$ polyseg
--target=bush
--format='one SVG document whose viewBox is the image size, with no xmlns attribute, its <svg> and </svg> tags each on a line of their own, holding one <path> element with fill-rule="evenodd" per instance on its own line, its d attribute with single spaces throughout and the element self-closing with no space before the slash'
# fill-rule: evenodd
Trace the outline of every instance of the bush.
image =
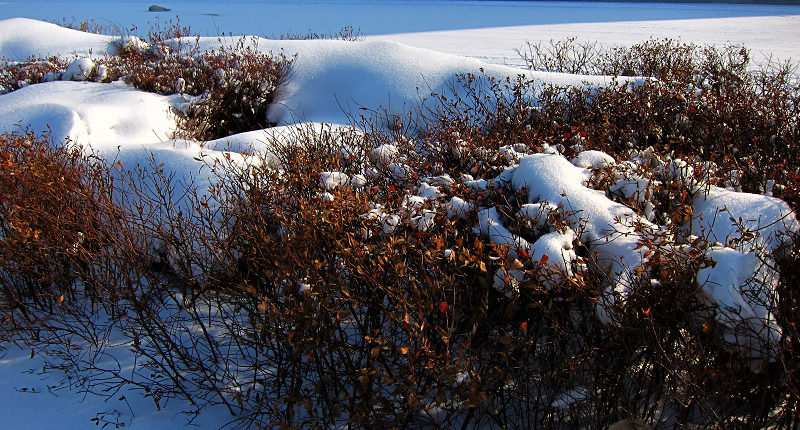
<svg viewBox="0 0 800 430">
<path fill-rule="evenodd" d="M 33 84 L 56 79 L 57 75 L 60 79 L 60 72 L 66 69 L 68 63 L 58 57 L 51 57 L 47 59 L 32 59 L 26 62 L 14 63 L 3 63 L 0 69 L 0 95 L 17 90 L 23 87 Z"/>
<path fill-rule="evenodd" d="M 329 39 L 347 41 L 360 41 L 364 39 L 364 37 L 361 33 L 360 28 L 355 28 L 352 26 L 344 26 L 335 32 L 331 32 L 327 34 L 314 32 L 298 33 L 288 32 L 280 35 L 277 39 L 284 40 L 324 40 Z"/>
<path fill-rule="evenodd" d="M 793 142 L 798 141 L 798 100 L 800 85 L 795 64 L 769 62 L 749 72 L 750 56 L 745 47 L 733 46 L 722 48 L 704 47 L 667 40 L 652 40 L 624 48 L 600 51 L 592 44 L 578 44 L 572 39 L 565 42 L 552 42 L 550 49 L 532 44 L 529 53 L 522 54 L 532 68 L 552 68 L 556 71 L 571 70 L 581 73 L 616 75 L 635 75 L 656 78 L 635 84 L 620 81 L 610 86 L 588 90 L 551 87 L 536 95 L 538 107 L 515 99 L 492 115 L 512 120 L 500 128 L 507 139 L 563 145 L 568 156 L 584 149 L 595 149 L 607 152 L 617 158 L 624 158 L 628 150 L 652 147 L 659 153 L 684 158 L 696 157 L 712 163 L 711 182 L 755 193 L 770 192 L 797 208 L 798 201 L 796 176 L 800 169 L 800 161 L 792 150 Z"/>
<path fill-rule="evenodd" d="M 46 323 L 56 306 L 76 301 L 78 296 L 101 302 L 109 299 L 109 291 L 96 281 L 96 271 L 101 266 L 97 260 L 100 249 L 112 239 L 111 231 L 118 217 L 110 203 L 112 189 L 105 168 L 82 154 L 80 149 L 54 148 L 48 136 L 38 136 L 29 131 L 0 135 L 0 229 L 0 272 L 2 327 L 0 334 L 5 339 L 12 338 L 15 330 L 25 331 Z"/>
</svg>

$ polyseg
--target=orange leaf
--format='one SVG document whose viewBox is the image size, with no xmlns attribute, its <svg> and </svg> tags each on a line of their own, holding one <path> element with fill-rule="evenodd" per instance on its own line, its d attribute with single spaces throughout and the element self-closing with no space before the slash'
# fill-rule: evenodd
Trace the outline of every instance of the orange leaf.
<svg viewBox="0 0 800 430">
<path fill-rule="evenodd" d="M 401 355 L 405 355 L 408 354 L 408 347 L 399 347 L 398 350 Z"/>
<path fill-rule="evenodd" d="M 539 264 L 545 265 L 549 260 L 549 256 L 547 254 L 543 254 L 540 260 L 539 259 Z"/>
</svg>

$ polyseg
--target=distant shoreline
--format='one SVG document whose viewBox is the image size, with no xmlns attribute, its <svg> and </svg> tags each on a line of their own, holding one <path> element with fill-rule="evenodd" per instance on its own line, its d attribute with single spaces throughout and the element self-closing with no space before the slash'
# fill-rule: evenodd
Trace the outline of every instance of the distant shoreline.
<svg viewBox="0 0 800 430">
<path fill-rule="evenodd" d="M 480 1 L 486 1 L 490 2 L 497 1 L 526 2 L 596 2 L 627 3 L 664 3 L 673 4 L 677 3 L 698 4 L 708 3 L 709 4 L 742 4 L 765 5 L 800 5 L 800 0 L 477 0 Z"/>
</svg>

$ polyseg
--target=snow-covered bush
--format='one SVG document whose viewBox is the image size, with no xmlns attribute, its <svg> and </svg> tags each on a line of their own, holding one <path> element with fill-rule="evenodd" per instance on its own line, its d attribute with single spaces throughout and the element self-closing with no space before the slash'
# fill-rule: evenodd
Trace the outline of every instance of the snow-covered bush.
<svg viewBox="0 0 800 430">
<path fill-rule="evenodd" d="M 201 51 L 186 28 L 174 23 L 165 29 L 154 28 L 150 30 L 146 41 L 133 36 L 122 36 L 116 44 L 115 54 L 97 58 L 78 58 L 68 61 L 58 58 L 34 59 L 21 63 L 10 63 L 0 60 L 0 94 L 13 91 L 27 85 L 54 80 L 71 80 L 105 82 L 122 80 L 138 89 L 159 94 L 183 94 L 185 102 L 173 107 L 179 123 L 176 137 L 210 140 L 241 132 L 262 129 L 271 125 L 267 119 L 267 108 L 274 100 L 277 89 L 289 73 L 291 60 L 282 55 L 271 55 L 260 52 L 243 37 L 230 46 L 223 45 L 218 51 Z"/>
<path fill-rule="evenodd" d="M 17 90 L 22 87 L 50 80 L 61 79 L 61 72 L 66 69 L 68 63 L 62 59 L 55 57 L 44 59 L 34 59 L 24 62 L 7 62 L 0 58 L 0 95 Z"/>
<path fill-rule="evenodd" d="M 161 94 L 185 94 L 185 103 L 175 107 L 181 137 L 203 140 L 210 140 L 241 132 L 262 129 L 270 125 L 267 120 L 267 107 L 273 102 L 277 88 L 288 75 L 291 60 L 281 55 L 274 56 L 259 52 L 243 37 L 231 46 L 223 46 L 217 51 L 200 51 L 186 30 L 176 25 L 163 32 L 151 31 L 146 44 L 121 44 L 118 49 L 118 55 L 105 58 L 104 63 L 108 69 L 104 81 L 122 79 L 136 88 Z"/>
</svg>

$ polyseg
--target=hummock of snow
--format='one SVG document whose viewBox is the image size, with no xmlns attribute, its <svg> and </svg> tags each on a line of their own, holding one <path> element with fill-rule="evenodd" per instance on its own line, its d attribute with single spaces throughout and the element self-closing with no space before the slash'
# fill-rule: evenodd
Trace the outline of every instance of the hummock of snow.
<svg viewBox="0 0 800 430">
<path fill-rule="evenodd" d="M 174 97 L 143 92 L 121 83 L 106 84 L 89 82 L 50 82 L 29 86 L 0 97 L 0 131 L 14 131 L 18 124 L 31 127 L 36 133 L 50 129 L 53 139 L 57 142 L 63 142 L 67 137 L 76 144 L 89 145 L 96 150 L 105 151 L 136 144 L 152 144 L 169 140 L 175 129 L 175 121 L 169 110 Z"/>
<path fill-rule="evenodd" d="M 94 61 L 87 57 L 83 57 L 75 60 L 71 63 L 69 65 L 62 75 L 62 80 L 79 81 L 86 81 L 95 67 Z"/>
<path fill-rule="evenodd" d="M 459 197 L 455 196 L 447 203 L 448 218 L 458 218 L 465 219 L 467 218 L 467 214 L 471 212 L 474 208 L 472 204 Z"/>
<path fill-rule="evenodd" d="M 341 172 L 321 172 L 320 175 L 320 181 L 322 185 L 326 190 L 330 191 L 335 189 L 338 187 L 344 186 L 348 184 L 351 178 L 346 174 Z"/>
<path fill-rule="evenodd" d="M 772 351 L 772 346 L 780 340 L 781 330 L 769 309 L 774 298 L 778 275 L 756 252 L 742 253 L 730 248 L 714 247 L 706 251 L 706 255 L 714 262 L 715 266 L 702 269 L 697 273 L 697 279 L 708 299 L 719 309 L 715 316 L 725 331 L 723 336 L 728 343 L 739 346 L 739 350 L 754 359 L 761 359 Z M 759 360 L 751 363 L 756 371 Z M 762 345 L 762 339 L 766 339 L 769 345 Z M 770 356 L 771 361 L 776 357 Z"/>
<path fill-rule="evenodd" d="M 32 56 L 42 57 L 59 56 L 67 58 L 72 57 L 102 56 L 106 53 L 116 52 L 113 42 L 120 39 L 112 36 L 94 34 L 72 30 L 53 24 L 25 18 L 13 18 L 0 21 L 0 58 L 12 61 L 26 61 Z"/>
<path fill-rule="evenodd" d="M 511 183 L 516 190 L 527 190 L 530 204 L 545 201 L 562 208 L 566 218 L 572 228 L 578 230 L 581 235 L 580 240 L 589 246 L 594 253 L 596 262 L 602 266 L 610 268 L 615 280 L 613 288 L 617 293 L 624 293 L 629 289 L 632 275 L 631 271 L 642 265 L 646 248 L 636 249 L 640 238 L 633 228 L 636 224 L 647 226 L 651 225 L 647 220 L 640 217 L 630 208 L 607 198 L 604 192 L 588 188 L 584 184 L 589 179 L 590 171 L 573 165 L 561 155 L 547 154 L 535 154 L 524 158 L 511 174 Z"/>
<path fill-rule="evenodd" d="M 591 169 L 599 169 L 613 165 L 616 161 L 611 156 L 603 152 L 594 150 L 587 150 L 589 151 L 584 151 L 578 154 L 576 158 L 572 160 L 572 164 L 576 166 Z"/>
<path fill-rule="evenodd" d="M 745 232 L 758 233 L 758 237 L 750 239 L 745 238 L 744 243 L 735 247 L 741 250 L 754 246 L 768 252 L 775 251 L 786 238 L 786 233 L 800 233 L 800 224 L 786 203 L 777 198 L 761 195 L 731 191 L 717 187 L 710 187 L 708 191 L 696 200 L 694 206 L 695 217 L 691 225 L 692 234 L 707 238 L 712 242 L 719 242 L 727 246 L 733 241 L 739 241 Z"/>
<path fill-rule="evenodd" d="M 262 52 L 283 53 L 291 58 L 296 54 L 289 82 L 281 88 L 278 103 L 269 113 L 269 120 L 279 123 L 293 123 L 306 121 L 344 123 L 351 123 L 350 115 L 358 115 L 360 108 L 386 110 L 387 127 L 392 126 L 394 118 L 419 107 L 421 97 L 428 97 L 432 92 L 443 94 L 458 87 L 454 85 L 456 75 L 469 73 L 481 75 L 480 68 L 486 75 L 503 79 L 507 77 L 514 78 L 520 75 L 561 85 L 603 84 L 609 82 L 609 77 L 585 76 L 525 71 L 517 68 L 487 64 L 478 60 L 385 41 L 369 41 L 357 43 L 336 40 L 284 41 L 253 38 L 247 40 Z M 201 38 L 199 42 L 200 49 L 212 49 L 235 44 L 239 38 Z"/>
<path fill-rule="evenodd" d="M 578 237 L 573 229 L 568 229 L 563 233 L 556 231 L 543 235 L 535 241 L 531 248 L 531 257 L 533 261 L 541 262 L 549 267 L 555 268 L 557 272 L 555 278 L 559 280 L 561 275 L 569 277 L 574 275 L 573 268 L 573 264 L 578 261 L 578 257 L 574 249 L 574 243 Z M 549 284 L 551 278 L 545 278 L 545 283 Z"/>
</svg>

